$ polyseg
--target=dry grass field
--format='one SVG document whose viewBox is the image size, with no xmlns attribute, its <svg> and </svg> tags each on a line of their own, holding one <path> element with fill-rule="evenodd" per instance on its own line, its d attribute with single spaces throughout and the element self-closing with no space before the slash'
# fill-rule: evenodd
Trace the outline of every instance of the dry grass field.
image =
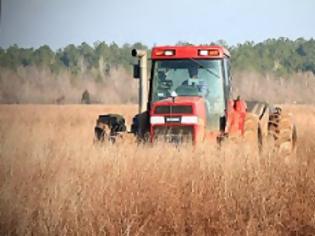
<svg viewBox="0 0 315 236">
<path fill-rule="evenodd" d="M 123 144 L 109 146 L 93 145 L 93 128 L 98 114 L 121 111 L 130 119 L 136 111 L 136 106 L 91 106 L 69 105 L 60 106 L 46 105 L 0 105 L 0 235 L 315 235 L 315 108 L 308 106 L 286 106 L 295 116 L 299 138 L 297 156 L 289 161 L 266 150 L 260 159 L 243 151 L 240 147 L 227 147 L 221 150 L 211 146 L 204 145 L 196 149 L 189 147 L 177 148 L 165 145 L 150 146 Z"/>
</svg>

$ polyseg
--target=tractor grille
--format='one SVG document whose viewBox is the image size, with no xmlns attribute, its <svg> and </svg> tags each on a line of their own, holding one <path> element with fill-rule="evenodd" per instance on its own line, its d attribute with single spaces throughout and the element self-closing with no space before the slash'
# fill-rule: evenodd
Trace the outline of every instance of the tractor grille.
<svg viewBox="0 0 315 236">
<path fill-rule="evenodd" d="M 193 140 L 193 126 L 170 126 L 172 127 L 166 126 L 157 126 L 155 127 L 154 128 L 154 139 L 158 141 L 162 141 L 166 142 L 175 143 L 192 142 Z"/>
<path fill-rule="evenodd" d="M 178 114 L 192 114 L 193 111 L 192 106 L 182 105 L 172 105 L 168 106 L 162 105 L 164 106 L 159 106 L 155 108 L 155 114 L 173 114 L 171 113 Z"/>
</svg>

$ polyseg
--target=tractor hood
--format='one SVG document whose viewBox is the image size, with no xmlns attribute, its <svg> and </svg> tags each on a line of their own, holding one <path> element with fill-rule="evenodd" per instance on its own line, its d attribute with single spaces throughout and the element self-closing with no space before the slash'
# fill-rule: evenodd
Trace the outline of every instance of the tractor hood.
<svg viewBox="0 0 315 236">
<path fill-rule="evenodd" d="M 195 114 L 199 113 L 203 111 L 205 107 L 204 98 L 197 96 L 178 96 L 174 98 L 170 97 L 159 101 L 154 102 L 151 107 L 151 115 L 155 115 L 156 114 L 160 115 L 163 114 L 167 115 L 174 114 Z"/>
<path fill-rule="evenodd" d="M 175 98 L 169 98 L 154 102 L 151 106 L 150 117 L 151 140 L 155 137 L 161 135 L 164 137 L 168 137 L 171 136 L 172 138 L 176 137 L 176 141 L 180 133 L 186 134 L 184 135 L 190 134 L 195 142 L 203 139 L 204 135 L 205 126 L 206 118 L 206 111 L 204 98 L 196 96 L 178 96 Z"/>
</svg>

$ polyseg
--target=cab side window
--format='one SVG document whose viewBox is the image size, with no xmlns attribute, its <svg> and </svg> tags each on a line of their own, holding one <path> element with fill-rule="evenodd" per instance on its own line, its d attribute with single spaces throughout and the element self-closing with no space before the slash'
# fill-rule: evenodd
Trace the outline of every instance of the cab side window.
<svg viewBox="0 0 315 236">
<path fill-rule="evenodd" d="M 231 64 L 229 58 L 225 58 L 224 61 L 224 76 L 225 74 L 224 79 L 224 86 L 226 97 L 227 95 L 226 99 L 230 99 L 229 98 L 231 95 L 231 88 L 232 90 L 231 83 L 232 79 L 231 74 Z"/>
</svg>

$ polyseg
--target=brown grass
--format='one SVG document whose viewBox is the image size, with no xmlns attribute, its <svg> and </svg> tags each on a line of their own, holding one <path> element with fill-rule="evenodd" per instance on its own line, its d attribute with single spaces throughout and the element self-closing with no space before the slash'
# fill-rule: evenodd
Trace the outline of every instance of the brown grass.
<svg viewBox="0 0 315 236">
<path fill-rule="evenodd" d="M 233 93 L 235 98 L 239 95 L 246 100 L 255 100 L 266 101 L 270 103 L 282 103 L 311 104 L 315 104 L 315 75 L 312 73 L 293 73 L 289 75 L 285 76 L 277 76 L 270 74 L 262 75 L 254 72 L 250 72 L 237 72 L 233 73 L 233 81 L 232 81 L 234 90 Z"/>
<path fill-rule="evenodd" d="M 132 103 L 137 102 L 137 94 L 138 82 L 124 69 L 120 67 L 112 69 L 110 74 L 106 76 L 101 73 L 102 77 L 99 76 L 100 73 L 95 69 L 91 71 L 75 75 L 66 70 L 62 70 L 58 73 L 52 73 L 49 69 L 30 66 L 26 67 L 19 67 L 16 71 L 0 68 L 0 104 L 53 104 L 57 103 L 68 104 L 80 104 L 83 91 L 87 89 L 90 94 L 92 103 L 112 104 L 113 103 Z"/>
<path fill-rule="evenodd" d="M 122 111 L 130 120 L 137 106 L 5 106 L 0 106 L 0 234 L 37 235 L 63 235 L 67 234 L 94 235 L 266 235 L 315 235 L 315 140 L 315 107 L 293 106 L 286 107 L 295 114 L 299 135 L 299 145 L 297 157 L 287 162 L 280 157 L 267 152 L 258 160 L 240 149 L 227 148 L 220 151 L 214 147 L 206 145 L 194 150 L 190 147 L 175 148 L 167 145 L 148 146 L 124 144 L 111 146 L 93 145 L 93 128 L 97 114 L 118 111 Z"/>
</svg>

